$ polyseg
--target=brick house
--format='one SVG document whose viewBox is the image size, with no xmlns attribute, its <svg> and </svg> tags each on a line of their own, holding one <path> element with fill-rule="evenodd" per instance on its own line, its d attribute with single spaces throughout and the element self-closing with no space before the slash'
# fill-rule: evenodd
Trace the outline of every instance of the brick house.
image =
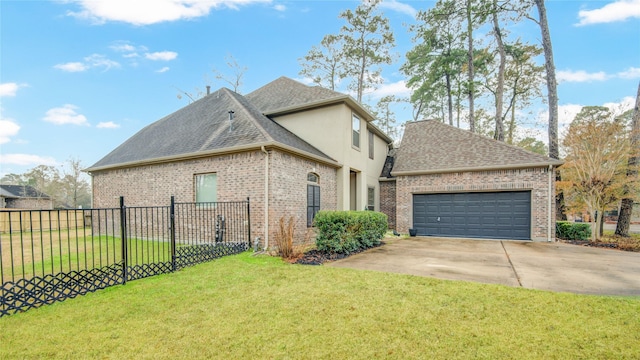
<svg viewBox="0 0 640 360">
<path fill-rule="evenodd" d="M 252 239 L 259 237 L 261 244 L 268 246 L 280 217 L 296 216 L 296 235 L 305 234 L 316 212 L 322 209 L 345 210 L 379 209 L 379 176 L 392 140 L 372 124 L 373 116 L 350 96 L 316 86 L 307 86 L 286 77 L 282 77 L 244 96 L 223 88 L 145 127 L 87 170 L 92 175 L 93 193 L 93 207 L 115 207 L 122 195 L 129 206 L 153 206 L 167 203 L 169 196 L 175 196 L 177 202 L 224 201 L 238 201 L 250 196 Z"/>
<path fill-rule="evenodd" d="M 388 214 L 391 228 L 406 234 L 410 228 L 416 228 L 420 235 L 456 236 L 493 238 L 486 216 L 477 220 L 484 223 L 461 234 L 442 231 L 431 234 L 429 228 L 443 229 L 441 221 L 431 225 L 425 205 L 435 199 L 444 210 L 446 199 L 429 197 L 434 194 L 470 197 L 474 194 L 488 197 L 475 200 L 485 204 L 481 211 L 496 211 L 496 219 L 514 222 L 509 234 L 498 228 L 498 236 L 538 240 L 546 240 L 553 223 L 552 203 L 554 167 L 560 162 L 433 121 L 408 123 L 400 149 L 391 149 L 392 140 L 371 123 L 375 117 L 350 96 L 316 86 L 307 86 L 284 76 L 244 96 L 223 88 L 145 127 L 87 170 L 93 178 L 93 207 L 116 207 L 121 195 L 130 206 L 150 206 L 165 204 L 172 194 L 178 202 L 235 201 L 250 197 L 252 240 L 259 237 L 261 245 L 268 246 L 280 217 L 297 217 L 296 233 L 300 238 L 307 232 L 316 212 L 320 210 L 376 210 Z M 505 203 L 525 209 L 509 219 L 501 218 L 506 212 L 500 207 Z M 506 195 L 492 210 L 487 204 L 496 204 L 494 197 Z M 440 214 L 441 219 L 451 215 L 458 221 L 461 214 Z M 468 203 L 464 214 L 474 206 Z M 473 213 L 469 211 L 469 218 L 476 221 Z"/>
<path fill-rule="evenodd" d="M 387 160 L 381 179 L 381 206 L 389 216 L 391 221 L 399 231 L 411 228 L 419 235 L 500 239 L 516 239 L 540 241 L 552 241 L 555 237 L 555 168 L 563 163 L 538 154 L 432 120 L 407 123 L 400 147 Z"/>
<path fill-rule="evenodd" d="M 28 185 L 0 185 L 0 208 L 13 209 L 28 209 L 49 210 L 53 209 L 53 201 L 49 195 L 43 193 Z"/>
</svg>

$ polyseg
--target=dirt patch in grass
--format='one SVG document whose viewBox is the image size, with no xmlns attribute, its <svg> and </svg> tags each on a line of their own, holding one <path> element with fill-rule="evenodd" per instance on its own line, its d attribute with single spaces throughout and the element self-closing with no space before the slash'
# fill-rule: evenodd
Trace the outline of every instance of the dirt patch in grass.
<svg viewBox="0 0 640 360">
<path fill-rule="evenodd" d="M 332 253 L 320 251 L 316 249 L 311 250 L 307 251 L 299 258 L 293 263 L 305 265 L 321 265 L 325 262 L 339 260 L 364 251 L 369 249 L 363 249 L 347 254 L 342 254 Z M 371 248 L 383 246 L 385 242 L 382 242 L 378 245 Z"/>
</svg>

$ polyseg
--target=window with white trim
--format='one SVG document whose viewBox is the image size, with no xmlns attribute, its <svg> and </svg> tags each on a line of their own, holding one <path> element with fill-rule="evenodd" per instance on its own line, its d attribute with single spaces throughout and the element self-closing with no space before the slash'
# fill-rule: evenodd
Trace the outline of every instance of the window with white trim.
<svg viewBox="0 0 640 360">
<path fill-rule="evenodd" d="M 375 211 L 375 187 L 368 187 L 367 192 L 367 210 Z"/>
<path fill-rule="evenodd" d="M 359 149 L 360 147 L 360 136 L 361 122 L 359 118 L 354 114 L 352 114 L 352 146 Z"/>
<path fill-rule="evenodd" d="M 208 174 L 199 174 L 195 175 L 195 197 L 196 203 L 215 202 L 217 201 L 217 173 L 210 173 Z"/>
<path fill-rule="evenodd" d="M 368 130 L 368 143 L 369 157 L 370 159 L 374 159 L 374 135 L 372 131 Z"/>
</svg>

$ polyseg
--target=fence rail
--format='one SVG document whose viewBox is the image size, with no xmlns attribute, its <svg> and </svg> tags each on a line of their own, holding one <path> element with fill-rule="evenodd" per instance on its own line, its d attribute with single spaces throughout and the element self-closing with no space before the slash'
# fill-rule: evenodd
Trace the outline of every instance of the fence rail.
<svg viewBox="0 0 640 360">
<path fill-rule="evenodd" d="M 15 224 L 20 231 L 16 231 L 12 224 L 8 231 L 0 233 L 0 317 L 91 292 L 137 279 L 173 271 L 224 256 L 245 251 L 250 247 L 249 201 L 208 203 L 175 203 L 172 197 L 169 206 L 137 207 L 126 207 L 122 197 L 120 207 L 114 208 L 81 210 L 83 221 L 61 223 L 68 217 L 77 218 L 78 210 L 58 210 L 6 211 L 8 223 Z M 50 216 L 53 211 L 57 216 Z"/>
</svg>

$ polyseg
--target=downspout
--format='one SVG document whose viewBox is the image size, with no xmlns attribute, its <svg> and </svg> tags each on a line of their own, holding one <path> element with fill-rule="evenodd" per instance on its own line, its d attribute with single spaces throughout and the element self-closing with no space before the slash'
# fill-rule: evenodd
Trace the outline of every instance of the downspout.
<svg viewBox="0 0 640 360">
<path fill-rule="evenodd" d="M 547 230 L 548 236 L 548 242 L 552 242 L 552 232 L 551 234 L 552 228 L 551 230 L 552 221 L 551 216 L 552 218 L 552 206 L 554 206 L 554 195 L 556 194 L 552 194 L 552 181 L 553 165 L 549 165 L 549 169 L 548 174 L 549 172 L 548 189 L 548 232 Z"/>
<path fill-rule="evenodd" d="M 261 150 L 265 155 L 265 163 L 264 186 L 264 223 L 265 233 L 264 251 L 268 250 L 269 240 L 269 227 L 268 222 L 269 200 L 269 188 L 268 184 L 269 176 L 268 178 L 269 164 L 269 154 L 266 150 L 264 146 L 261 146 Z"/>
</svg>

